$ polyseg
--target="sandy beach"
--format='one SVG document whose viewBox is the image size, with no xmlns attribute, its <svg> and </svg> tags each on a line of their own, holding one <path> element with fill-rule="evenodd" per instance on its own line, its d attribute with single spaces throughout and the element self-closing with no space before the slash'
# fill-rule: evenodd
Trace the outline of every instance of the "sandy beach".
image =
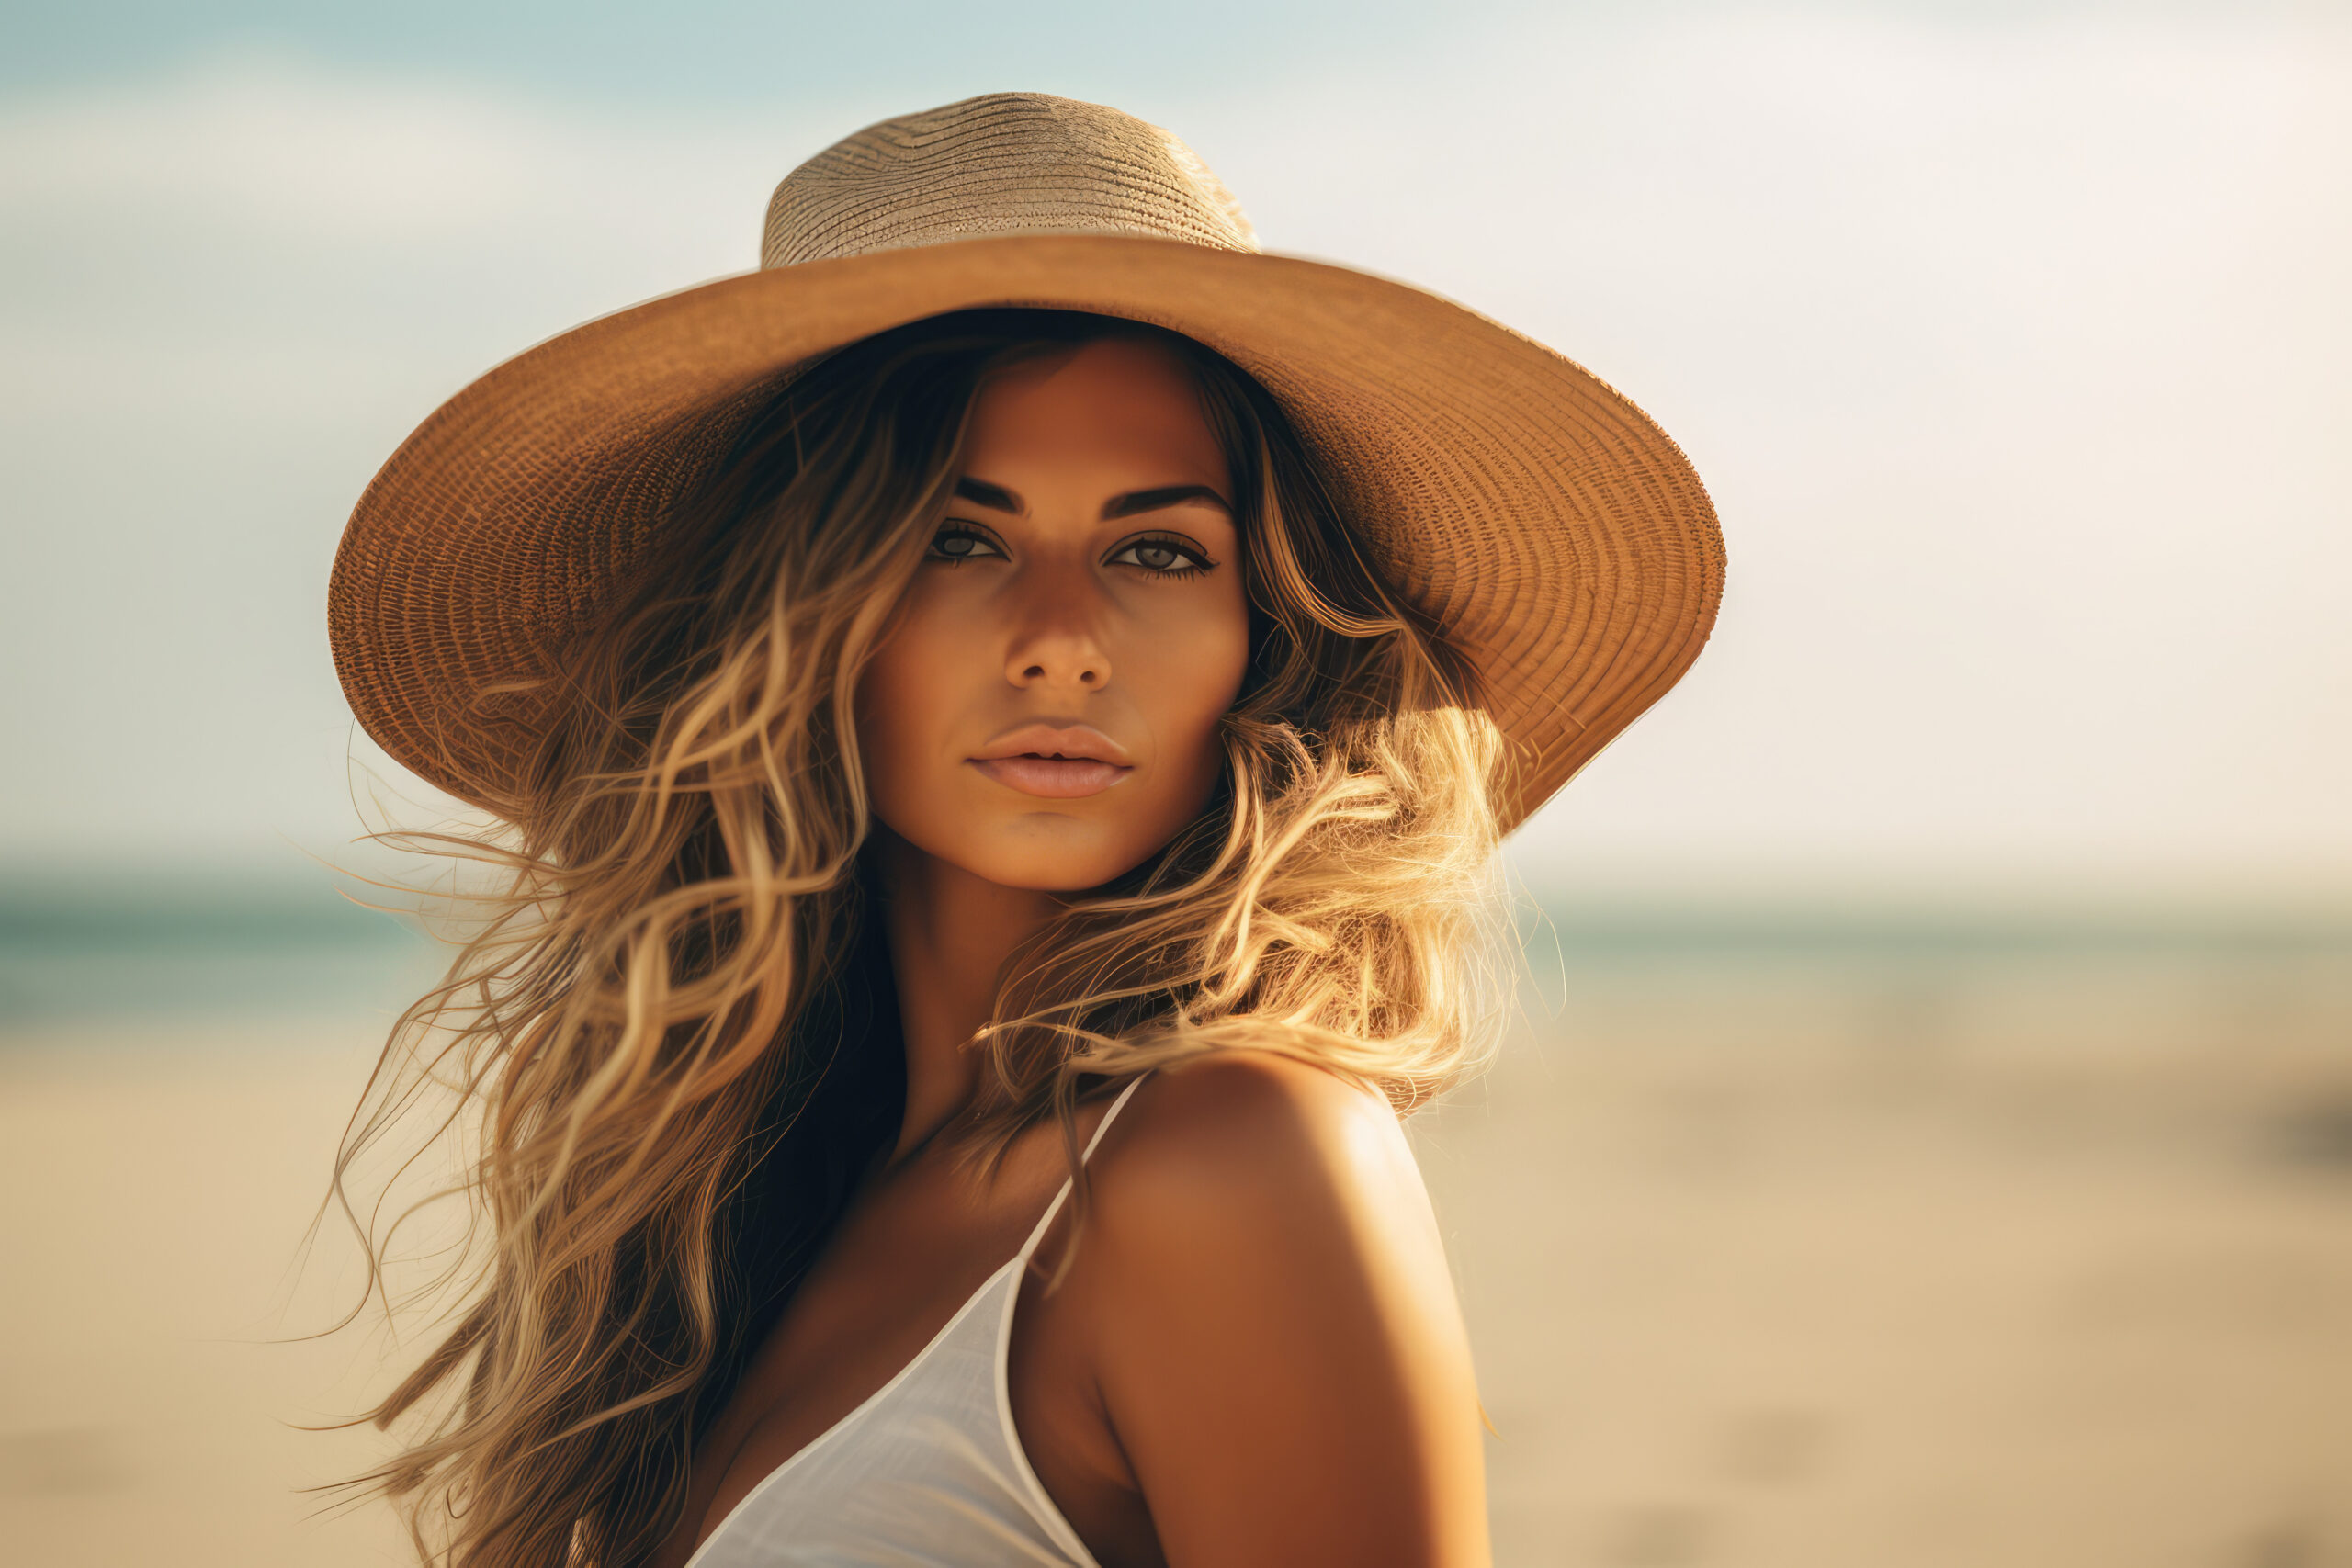
<svg viewBox="0 0 2352 1568">
<path fill-rule="evenodd" d="M 1964 983 L 1632 964 L 1573 976 L 1570 1004 L 1535 1008 L 1490 1076 L 1415 1127 L 1448 1234 L 1480 1359 L 1499 1563 L 1605 1568 L 2323 1568 L 2352 1562 L 2352 1002 L 2335 958 L 2283 980 L 2146 964 Z M 238 1025 L 49 1023 L 13 1031 L 0 1057 L 0 1540 L 26 1565 L 337 1568 L 402 1561 L 400 1537 L 377 1506 L 331 1512 L 299 1490 L 363 1467 L 382 1441 L 371 1432 L 305 1433 L 356 1408 L 383 1355 L 380 1337 L 281 1342 L 323 1323 L 354 1285 L 351 1247 L 333 1230 L 299 1274 L 295 1252 L 374 1044 L 365 1021 L 334 1017 Z"/>
</svg>

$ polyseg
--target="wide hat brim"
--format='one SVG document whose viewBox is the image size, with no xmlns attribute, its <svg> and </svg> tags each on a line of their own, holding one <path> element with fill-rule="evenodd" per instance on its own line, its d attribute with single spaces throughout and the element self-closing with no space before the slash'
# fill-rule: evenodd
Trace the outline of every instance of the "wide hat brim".
<svg viewBox="0 0 2352 1568">
<path fill-rule="evenodd" d="M 1023 306 L 1095 312 L 1170 328 L 1226 355 L 1269 389 L 1322 464 L 1344 514 L 1388 575 L 1476 663 L 1510 750 L 1497 808 L 1507 829 L 1523 819 L 1677 681 L 1704 644 L 1720 602 L 1724 554 L 1711 502 L 1684 453 L 1633 403 L 1572 361 L 1491 320 L 1426 291 L 1330 264 L 1129 235 L 1027 232 L 797 264 L 708 283 L 605 316 L 536 346 L 480 378 L 427 418 L 375 477 L 350 518 L 330 581 L 330 644 L 353 713 L 390 754 L 439 788 L 481 805 L 506 799 L 535 736 L 532 704 L 511 688 L 548 674 L 654 538 L 667 511 L 777 379 L 805 361 L 905 322 L 971 307 Z"/>
</svg>

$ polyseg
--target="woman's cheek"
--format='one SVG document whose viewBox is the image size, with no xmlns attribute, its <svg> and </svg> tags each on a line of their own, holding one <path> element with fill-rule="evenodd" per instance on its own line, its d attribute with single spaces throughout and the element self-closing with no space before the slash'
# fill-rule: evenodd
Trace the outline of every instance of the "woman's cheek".
<svg viewBox="0 0 2352 1568">
<path fill-rule="evenodd" d="M 933 776 L 939 765 L 933 754 L 945 744 L 944 709 L 956 699 L 944 683 L 952 679 L 954 661 L 941 659 L 942 646 L 933 616 L 911 615 L 877 653 L 860 684 L 858 705 L 860 737 L 876 809 L 893 829 L 912 837 L 925 836 L 925 821 L 937 814 L 943 781 Z"/>
<path fill-rule="evenodd" d="M 1211 789 L 1225 762 L 1220 724 L 1238 694 L 1246 671 L 1248 655 L 1246 626 L 1228 627 L 1216 619 L 1196 620 L 1156 642 L 1156 664 L 1164 704 L 1162 734 L 1168 738 L 1171 762 L 1181 758 L 1184 792 L 1194 810 Z"/>
<path fill-rule="evenodd" d="M 1213 733 L 1217 720 L 1229 709 L 1238 692 L 1247 670 L 1249 644 L 1246 606 L 1235 593 L 1232 603 L 1220 604 L 1216 615 L 1197 617 L 1185 629 L 1190 635 L 1169 639 L 1171 647 L 1181 646 L 1181 671 L 1187 689 L 1187 705 L 1204 729 Z"/>
</svg>

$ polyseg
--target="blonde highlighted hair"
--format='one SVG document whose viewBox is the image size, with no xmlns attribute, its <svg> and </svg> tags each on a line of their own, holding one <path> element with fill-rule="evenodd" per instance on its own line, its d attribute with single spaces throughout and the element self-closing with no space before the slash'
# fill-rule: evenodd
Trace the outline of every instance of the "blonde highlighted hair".
<svg viewBox="0 0 2352 1568">
<path fill-rule="evenodd" d="M 1105 335 L 1150 336 L 1182 358 L 1231 465 L 1253 625 L 1250 673 L 1223 728 L 1225 782 L 1206 812 L 1144 865 L 1068 905 L 1007 966 L 978 1096 L 956 1134 L 982 1159 L 1023 1130 L 1070 1113 L 1086 1087 L 1208 1050 L 1272 1050 L 1328 1066 L 1410 1111 L 1459 1078 L 1489 1041 L 1497 997 L 1488 977 L 1498 742 L 1467 664 L 1368 561 L 1277 404 L 1244 372 L 1188 339 L 1129 322 L 1052 311 L 982 310 L 930 320 L 858 343 L 775 388 L 605 615 L 535 694 L 546 718 L 532 765 L 496 801 L 498 835 L 431 846 L 500 867 L 500 886 L 444 980 L 401 1018 L 336 1166 L 339 1188 L 422 1100 L 446 1088 L 470 1136 L 463 1189 L 482 1241 L 454 1328 L 371 1416 L 404 1431 L 406 1449 L 367 1478 L 405 1508 L 422 1558 L 458 1568 L 621 1568 L 644 1562 L 679 1521 L 690 1452 L 870 1164 L 898 1133 L 904 1083 L 893 989 L 860 861 L 872 819 L 852 713 L 855 686 L 948 502 L 968 409 L 993 372 Z M 381 1269 L 391 1242 L 369 1229 L 370 1259 Z"/>
</svg>

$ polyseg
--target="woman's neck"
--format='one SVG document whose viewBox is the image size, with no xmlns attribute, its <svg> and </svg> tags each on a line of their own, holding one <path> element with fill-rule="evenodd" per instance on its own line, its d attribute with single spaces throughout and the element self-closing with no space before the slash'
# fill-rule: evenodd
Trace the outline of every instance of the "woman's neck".
<svg viewBox="0 0 2352 1568">
<path fill-rule="evenodd" d="M 895 978 L 906 1052 L 907 1089 L 905 1118 L 890 1160 L 894 1163 L 922 1145 L 969 1104 L 978 1083 L 981 1058 L 965 1045 L 989 1019 L 1006 961 L 1015 948 L 1059 911 L 1062 901 L 1051 893 L 996 885 L 928 853 L 885 829 L 876 844 L 885 927 Z"/>
</svg>

